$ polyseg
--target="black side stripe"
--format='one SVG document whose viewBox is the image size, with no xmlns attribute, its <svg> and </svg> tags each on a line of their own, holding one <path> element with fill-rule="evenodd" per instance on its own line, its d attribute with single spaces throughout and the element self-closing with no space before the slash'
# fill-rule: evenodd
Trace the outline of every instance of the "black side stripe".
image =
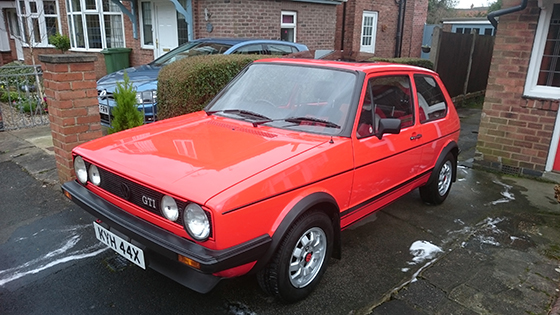
<svg viewBox="0 0 560 315">
<path fill-rule="evenodd" d="M 341 212 L 340 216 L 341 220 L 348 216 L 354 212 L 374 202 L 406 186 L 424 176 L 432 172 L 433 168 L 431 168 L 409 180 L 384 192 L 373 197 L 353 207 Z"/>
</svg>

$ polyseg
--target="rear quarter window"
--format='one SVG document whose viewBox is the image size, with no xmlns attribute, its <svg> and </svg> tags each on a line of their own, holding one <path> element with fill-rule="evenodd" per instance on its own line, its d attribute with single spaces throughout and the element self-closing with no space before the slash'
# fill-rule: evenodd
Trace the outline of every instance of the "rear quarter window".
<svg viewBox="0 0 560 315">
<path fill-rule="evenodd" d="M 426 75 L 414 74 L 414 80 L 416 85 L 419 110 L 419 118 L 421 123 L 424 123 L 442 118 L 446 116 L 448 108 L 448 104 L 446 102 L 442 91 L 437 82 L 432 76 Z"/>
</svg>

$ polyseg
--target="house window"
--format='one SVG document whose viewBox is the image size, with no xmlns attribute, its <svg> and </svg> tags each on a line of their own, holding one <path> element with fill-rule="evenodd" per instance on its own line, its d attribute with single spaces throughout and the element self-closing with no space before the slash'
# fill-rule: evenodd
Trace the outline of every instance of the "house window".
<svg viewBox="0 0 560 315">
<path fill-rule="evenodd" d="M 19 24 L 17 27 L 14 25 L 10 25 L 11 35 L 20 38 L 24 45 L 28 45 L 30 44 L 37 47 L 45 47 L 49 46 L 48 37 L 59 32 L 58 6 L 55 0 L 36 1 L 24 0 L 19 0 L 17 7 L 17 20 Z"/>
<path fill-rule="evenodd" d="M 178 40 L 178 44 L 181 45 L 187 42 L 188 42 L 188 24 L 186 20 L 184 15 L 178 12 L 177 13 L 177 28 Z M 178 0 L 182 7 L 186 9 L 187 5 L 186 0 Z"/>
<path fill-rule="evenodd" d="M 69 31 L 71 39 L 71 48 L 81 50 L 98 50 L 108 48 L 125 47 L 124 36 L 124 29 L 121 9 L 110 0 L 67 0 L 68 21 Z"/>
<path fill-rule="evenodd" d="M 141 10 L 142 38 L 142 42 L 143 46 L 148 46 L 153 47 L 153 31 L 152 8 L 152 2 L 141 2 Z"/>
<path fill-rule="evenodd" d="M 534 97 L 542 99 L 557 99 L 560 94 L 560 1 L 556 0 L 552 6 L 548 5 L 541 10 L 536 33 L 524 91 L 524 96 Z"/>
<path fill-rule="evenodd" d="M 360 51 L 362 52 L 375 53 L 375 41 L 376 37 L 377 21 L 378 13 L 376 12 L 364 11 L 362 21 L 361 40 Z"/>
<path fill-rule="evenodd" d="M 296 34 L 297 16 L 297 12 L 283 11 L 281 13 L 281 40 L 292 42 L 296 42 Z"/>
</svg>

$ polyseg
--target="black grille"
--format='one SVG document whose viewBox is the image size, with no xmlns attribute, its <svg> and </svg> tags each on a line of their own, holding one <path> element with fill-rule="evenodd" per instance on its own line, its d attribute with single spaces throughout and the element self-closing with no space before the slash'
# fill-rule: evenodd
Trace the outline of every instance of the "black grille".
<svg viewBox="0 0 560 315">
<path fill-rule="evenodd" d="M 146 210 L 163 217 L 160 211 L 160 204 L 164 194 L 153 190 L 103 169 L 98 167 L 102 180 L 100 187 L 110 193 L 128 201 Z M 185 209 L 186 203 L 182 201 L 175 199 L 180 210 Z M 179 211 L 180 215 L 177 221 L 180 225 L 182 221 L 182 211 Z"/>
</svg>

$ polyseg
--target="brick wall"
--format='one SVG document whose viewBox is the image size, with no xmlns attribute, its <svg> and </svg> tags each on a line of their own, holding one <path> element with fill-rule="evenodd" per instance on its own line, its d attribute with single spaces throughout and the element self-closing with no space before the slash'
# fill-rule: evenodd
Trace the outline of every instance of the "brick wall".
<svg viewBox="0 0 560 315">
<path fill-rule="evenodd" d="M 38 58 L 42 64 L 45 93 L 49 107 L 49 117 L 59 180 L 61 184 L 74 178 L 71 149 L 82 143 L 102 136 L 99 114 L 94 67 L 95 56 L 88 54 L 59 54 L 39 55 Z"/>
<path fill-rule="evenodd" d="M 336 49 L 342 49 L 348 52 L 354 52 L 359 51 L 362 21 L 362 15 L 364 11 L 369 11 L 378 12 L 377 30 L 376 39 L 375 55 L 379 57 L 395 57 L 396 37 L 399 5 L 394 1 L 384 1 L 357 0 L 353 1 L 349 1 L 345 4 L 340 5 L 337 9 L 339 17 L 343 15 L 344 5 L 346 6 L 346 14 L 344 32 L 344 36 L 342 33 L 342 19 L 338 18 L 335 44 Z M 408 0 L 405 10 L 405 19 L 404 28 L 402 32 L 402 40 L 401 57 L 419 57 L 421 52 L 421 44 L 424 24 L 427 14 L 428 0 Z M 344 47 L 340 46 L 343 41 Z"/>
<path fill-rule="evenodd" d="M 501 16 L 496 36 L 494 50 L 478 137 L 477 149 L 478 153 L 475 163 L 480 166 L 501 170 L 508 173 L 542 176 L 545 166 L 557 113 L 559 105 L 558 101 L 548 101 L 523 97 L 523 91 L 533 43 L 540 10 L 536 0 L 530 0 L 525 10 L 515 13 Z M 502 7 L 506 8 L 518 5 L 518 0 L 504 0 Z"/>
<path fill-rule="evenodd" d="M 193 19 L 195 38 L 214 37 L 257 38 L 280 39 L 280 33 L 281 11 L 297 11 L 297 23 L 296 38 L 297 42 L 306 44 L 310 50 L 321 49 L 334 49 L 334 36 L 336 24 L 336 5 L 317 4 L 286 1 L 264 0 L 200 0 L 194 2 Z M 205 21 L 204 9 L 206 8 L 211 15 L 209 21 Z M 208 33 L 206 26 L 208 22 L 212 23 L 213 31 Z"/>
</svg>

